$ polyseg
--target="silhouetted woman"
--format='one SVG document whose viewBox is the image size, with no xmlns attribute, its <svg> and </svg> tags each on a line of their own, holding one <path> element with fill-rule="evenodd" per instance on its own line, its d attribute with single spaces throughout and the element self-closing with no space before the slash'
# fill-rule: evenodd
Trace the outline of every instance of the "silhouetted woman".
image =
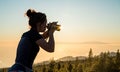
<svg viewBox="0 0 120 72">
<path fill-rule="evenodd" d="M 39 46 L 45 50 L 49 52 L 54 52 L 54 46 L 55 46 L 53 33 L 54 33 L 55 30 L 54 29 L 50 29 L 50 27 L 45 33 L 46 27 L 47 19 L 45 14 L 40 12 L 36 12 L 33 10 L 29 9 L 26 13 L 27 17 L 28 15 L 29 20 L 30 30 L 24 33 L 23 34 L 20 41 L 18 45 L 16 58 L 15 63 L 9 70 L 8 72 L 32 72 L 32 67 L 34 60 L 36 56 L 39 51 Z M 49 37 L 48 43 L 45 39 L 48 38 Z M 41 32 L 44 34 L 39 34 L 39 32 Z"/>
</svg>

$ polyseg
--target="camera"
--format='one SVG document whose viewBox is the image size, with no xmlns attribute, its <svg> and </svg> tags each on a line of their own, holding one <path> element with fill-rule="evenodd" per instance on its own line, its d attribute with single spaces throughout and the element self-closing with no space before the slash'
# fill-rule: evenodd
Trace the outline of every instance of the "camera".
<svg viewBox="0 0 120 72">
<path fill-rule="evenodd" d="M 49 30 L 50 29 L 55 29 L 56 31 L 60 31 L 60 29 L 61 25 L 57 24 L 59 22 L 51 22 L 53 23 L 49 22 L 47 25 L 47 29 Z"/>
</svg>

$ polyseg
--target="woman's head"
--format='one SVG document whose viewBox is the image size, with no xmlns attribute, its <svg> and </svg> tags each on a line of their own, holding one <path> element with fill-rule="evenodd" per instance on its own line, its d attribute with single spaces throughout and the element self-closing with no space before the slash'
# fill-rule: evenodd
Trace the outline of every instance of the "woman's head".
<svg viewBox="0 0 120 72">
<path fill-rule="evenodd" d="M 39 32 L 44 32 L 46 28 L 47 18 L 46 20 L 46 15 L 43 13 L 34 11 L 34 10 L 29 9 L 26 13 L 27 17 L 28 15 L 29 20 L 29 24 L 31 27 L 32 28 L 38 31 Z"/>
</svg>

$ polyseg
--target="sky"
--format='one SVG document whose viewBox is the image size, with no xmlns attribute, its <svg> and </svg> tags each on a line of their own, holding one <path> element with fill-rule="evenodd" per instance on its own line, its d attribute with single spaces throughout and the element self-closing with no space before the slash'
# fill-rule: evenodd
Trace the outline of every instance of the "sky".
<svg viewBox="0 0 120 72">
<path fill-rule="evenodd" d="M 58 24 L 62 25 L 61 26 L 61 31 L 56 31 L 54 35 L 55 35 L 55 42 L 56 44 L 54 53 L 48 53 L 41 49 L 35 61 L 36 63 L 42 61 L 50 59 L 51 57 L 58 58 L 66 56 L 77 56 L 82 55 L 86 56 L 89 50 L 89 48 L 93 48 L 93 51 L 97 54 L 104 51 L 117 51 L 117 49 L 120 49 L 120 0 L 0 0 L 0 67 L 9 67 L 12 63 L 13 65 L 16 53 L 16 49 L 21 36 L 23 33 L 29 30 L 28 19 L 26 15 L 25 17 L 25 14 L 28 9 L 33 9 L 37 11 L 38 12 L 42 12 L 46 14 L 47 16 L 48 22 L 58 21 Z"/>
</svg>

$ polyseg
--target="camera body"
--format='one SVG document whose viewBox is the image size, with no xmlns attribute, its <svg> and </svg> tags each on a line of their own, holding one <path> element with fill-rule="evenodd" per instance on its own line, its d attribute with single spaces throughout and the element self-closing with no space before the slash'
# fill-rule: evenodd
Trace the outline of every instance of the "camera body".
<svg viewBox="0 0 120 72">
<path fill-rule="evenodd" d="M 48 31 L 50 29 L 55 29 L 56 31 L 60 31 L 60 29 L 61 25 L 57 24 L 59 22 L 52 22 L 51 24 L 51 22 L 47 24 Z"/>
</svg>

